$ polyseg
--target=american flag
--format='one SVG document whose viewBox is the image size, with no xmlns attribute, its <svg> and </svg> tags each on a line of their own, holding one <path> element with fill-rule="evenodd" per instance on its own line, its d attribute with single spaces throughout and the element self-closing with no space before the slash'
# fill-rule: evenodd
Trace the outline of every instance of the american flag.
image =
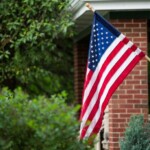
<svg viewBox="0 0 150 150">
<path fill-rule="evenodd" d="M 104 111 L 112 95 L 116 89 L 122 82 L 129 73 L 139 61 L 141 59 L 146 55 L 130 41 L 101 16 L 95 11 L 91 34 L 91 38 L 89 46 L 88 62 L 87 67 L 84 86 L 82 102 L 82 106 L 80 118 L 81 122 L 80 131 L 80 139 L 91 137 L 89 136 L 96 135 L 100 130 L 103 118 Z"/>
</svg>

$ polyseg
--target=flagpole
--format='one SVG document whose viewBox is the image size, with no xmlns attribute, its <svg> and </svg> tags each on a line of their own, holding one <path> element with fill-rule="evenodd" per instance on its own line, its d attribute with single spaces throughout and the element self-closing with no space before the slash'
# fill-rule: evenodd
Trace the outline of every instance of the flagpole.
<svg viewBox="0 0 150 150">
<path fill-rule="evenodd" d="M 88 3 L 85 4 L 88 9 L 89 7 L 89 11 L 90 9 L 94 14 L 95 11 L 93 7 Z M 146 55 L 145 54 L 145 59 L 150 62 L 150 58 Z"/>
<path fill-rule="evenodd" d="M 93 12 L 95 12 L 94 8 L 88 3 L 85 4 L 87 8 L 88 8 Z"/>
<path fill-rule="evenodd" d="M 145 56 L 145 60 L 146 58 L 148 62 L 149 61 L 150 63 L 150 59 L 146 54 Z"/>
</svg>

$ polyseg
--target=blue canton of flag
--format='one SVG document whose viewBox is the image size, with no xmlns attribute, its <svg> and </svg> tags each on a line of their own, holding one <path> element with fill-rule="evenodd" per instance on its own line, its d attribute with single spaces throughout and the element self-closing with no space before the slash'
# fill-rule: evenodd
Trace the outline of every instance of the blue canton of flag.
<svg viewBox="0 0 150 150">
<path fill-rule="evenodd" d="M 91 40 L 89 51 L 88 66 L 90 69 L 94 71 L 97 66 L 98 63 L 104 53 L 110 45 L 114 40 L 116 37 L 110 32 L 109 31 L 106 27 L 97 20 L 94 20 L 95 23 L 94 23 L 92 31 Z"/>
</svg>

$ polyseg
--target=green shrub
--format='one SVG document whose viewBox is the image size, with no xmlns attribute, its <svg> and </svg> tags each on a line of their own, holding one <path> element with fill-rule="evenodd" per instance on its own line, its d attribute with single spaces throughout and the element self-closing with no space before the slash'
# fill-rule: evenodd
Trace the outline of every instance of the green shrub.
<svg viewBox="0 0 150 150">
<path fill-rule="evenodd" d="M 87 149 L 86 146 L 77 139 L 78 133 L 78 123 L 75 116 L 78 109 L 78 107 L 73 108 L 65 104 L 65 99 L 66 95 L 64 91 L 61 94 L 53 96 L 49 99 L 45 97 L 38 97 L 35 99 L 30 99 L 28 95 L 26 94 L 19 88 L 12 92 L 6 88 L 1 91 L 0 97 L 0 150 L 75 150 L 80 149 L 78 150 L 83 150 Z"/>
<path fill-rule="evenodd" d="M 129 123 L 129 127 L 127 128 L 125 132 L 125 136 L 123 140 L 120 141 L 120 146 L 121 150 L 150 150 L 150 124 L 144 124 L 144 119 L 142 115 L 138 115 L 140 116 L 132 116 Z"/>
</svg>

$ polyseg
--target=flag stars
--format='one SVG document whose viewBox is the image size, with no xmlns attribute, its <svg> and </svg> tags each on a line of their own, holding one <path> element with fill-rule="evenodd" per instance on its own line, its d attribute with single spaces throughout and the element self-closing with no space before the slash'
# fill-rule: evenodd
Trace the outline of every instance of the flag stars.
<svg viewBox="0 0 150 150">
<path fill-rule="evenodd" d="M 103 54 L 114 39 L 115 38 L 113 34 L 100 23 L 97 23 L 97 21 L 93 27 L 93 35 L 91 41 L 90 49 L 89 60 L 88 65 L 89 69 L 95 70 L 97 66 L 97 65 Z"/>
</svg>

